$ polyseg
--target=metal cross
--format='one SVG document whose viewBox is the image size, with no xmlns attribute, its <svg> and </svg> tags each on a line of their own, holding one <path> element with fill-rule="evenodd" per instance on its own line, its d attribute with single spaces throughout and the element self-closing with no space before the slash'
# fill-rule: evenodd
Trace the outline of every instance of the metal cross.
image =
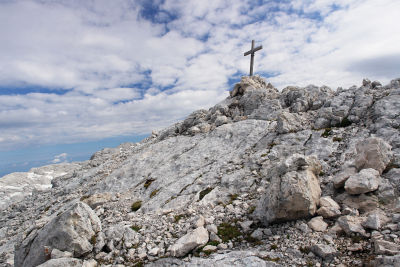
<svg viewBox="0 0 400 267">
<path fill-rule="evenodd" d="M 252 43 L 251 50 L 248 51 L 244 53 L 244 56 L 246 56 L 250 54 L 251 54 L 250 69 L 250 76 L 254 75 L 253 74 L 253 70 L 254 58 L 255 52 L 262 49 L 262 46 L 257 46 L 259 47 L 254 48 L 254 42 L 256 41 L 252 40 Z"/>
</svg>

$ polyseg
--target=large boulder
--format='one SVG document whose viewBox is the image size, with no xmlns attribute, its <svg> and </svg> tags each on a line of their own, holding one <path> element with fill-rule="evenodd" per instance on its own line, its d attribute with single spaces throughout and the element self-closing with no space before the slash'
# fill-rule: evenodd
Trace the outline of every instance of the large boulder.
<svg viewBox="0 0 400 267">
<path fill-rule="evenodd" d="M 57 249 L 61 251 L 68 251 L 73 253 L 74 257 L 80 257 L 92 251 L 93 247 L 91 243 L 92 238 L 97 232 L 101 231 L 101 222 L 92 209 L 86 204 L 81 202 L 77 202 L 70 207 L 63 213 L 52 220 L 41 229 L 35 233 L 28 236 L 16 250 L 15 257 L 15 266 L 33 267 L 43 263 L 48 259 L 52 249 Z"/>
<path fill-rule="evenodd" d="M 359 170 L 368 168 L 372 168 L 376 170 L 381 174 L 385 169 L 390 162 L 393 155 L 391 151 L 391 146 L 382 139 L 380 138 L 372 137 L 357 143 L 356 147 L 357 155 L 355 161 L 355 165 Z"/>
<path fill-rule="evenodd" d="M 349 178 L 345 183 L 345 190 L 350 194 L 360 194 L 370 192 L 377 190 L 380 184 L 381 179 L 377 170 L 370 168 L 366 169 L 364 169 L 360 171 L 360 172 L 349 177 Z"/>
<path fill-rule="evenodd" d="M 203 227 L 199 227 L 194 230 L 189 232 L 185 235 L 178 239 L 176 243 L 169 248 L 169 249 L 171 256 L 176 257 L 180 257 L 184 256 L 192 250 L 200 246 L 207 244 L 207 243 L 209 239 L 208 231 Z"/>
<path fill-rule="evenodd" d="M 262 222 L 267 225 L 270 223 L 293 220 L 309 217 L 315 214 L 321 193 L 319 182 L 317 176 L 321 170 L 321 166 L 318 160 L 314 157 L 305 157 L 299 154 L 294 154 L 279 164 L 269 172 L 271 182 L 264 195 L 257 206 L 256 213 Z"/>
</svg>

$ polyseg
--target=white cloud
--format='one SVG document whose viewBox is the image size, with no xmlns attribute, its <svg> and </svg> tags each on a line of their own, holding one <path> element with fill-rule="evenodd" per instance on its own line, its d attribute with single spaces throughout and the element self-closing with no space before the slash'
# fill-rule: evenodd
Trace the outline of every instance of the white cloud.
<svg viewBox="0 0 400 267">
<path fill-rule="evenodd" d="M 385 83 L 399 73 L 396 61 L 400 54 L 400 33 L 399 0 L 366 0 L 270 1 L 254 6 L 254 1 L 225 0 L 201 1 L 158 1 L 159 12 L 151 22 L 140 16 L 144 1 L 117 0 L 113 1 L 37 1 L 32 0 L 0 3 L 0 33 L 3 40 L 0 44 L 0 87 L 18 91 L 20 86 L 33 86 L 58 89 L 51 93 L 33 93 L 22 95 L 0 95 L 0 149 L 9 149 L 19 145 L 86 141 L 120 135 L 149 133 L 153 129 L 167 126 L 196 109 L 209 107 L 227 96 L 228 80 L 248 73 L 250 59 L 242 54 L 250 48 L 252 38 L 264 48 L 255 55 L 255 73 L 276 73 L 269 80 L 280 89 L 288 85 L 325 84 L 332 87 L 349 86 L 367 76 Z"/>
<path fill-rule="evenodd" d="M 54 158 L 51 162 L 55 164 L 60 163 L 68 162 L 67 159 L 68 154 L 66 153 L 61 153 L 61 154 L 54 156 Z"/>
</svg>

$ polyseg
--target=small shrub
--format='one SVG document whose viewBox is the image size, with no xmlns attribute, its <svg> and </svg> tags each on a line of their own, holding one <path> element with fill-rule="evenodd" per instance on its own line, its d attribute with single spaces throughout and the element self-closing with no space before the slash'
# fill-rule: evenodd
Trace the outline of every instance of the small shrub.
<svg viewBox="0 0 400 267">
<path fill-rule="evenodd" d="M 150 195 L 150 198 L 154 197 L 159 191 L 159 189 L 155 189 L 157 190 L 153 190 Z"/>
<path fill-rule="evenodd" d="M 180 219 L 181 219 L 185 216 L 181 214 L 179 215 L 175 215 L 174 217 L 175 223 L 178 223 Z"/>
<path fill-rule="evenodd" d="M 305 254 L 307 254 L 311 251 L 309 247 L 304 247 L 302 246 L 299 248 L 300 252 L 301 252 Z"/>
<path fill-rule="evenodd" d="M 232 204 L 234 200 L 236 200 L 238 198 L 238 194 L 230 194 L 229 197 L 230 195 L 230 200 L 228 204 Z"/>
<path fill-rule="evenodd" d="M 265 157 L 269 154 L 265 153 L 260 155 L 262 156 L 260 157 Z"/>
<path fill-rule="evenodd" d="M 332 129 L 330 128 L 326 128 L 322 134 L 320 135 L 325 138 L 329 137 L 332 133 Z"/>
<path fill-rule="evenodd" d="M 209 245 L 216 246 L 220 243 L 217 241 L 210 241 L 205 245 Z"/>
<path fill-rule="evenodd" d="M 324 176 L 326 174 L 322 171 L 320 171 L 319 176 Z"/>
<path fill-rule="evenodd" d="M 153 181 L 154 183 L 155 179 L 150 179 L 146 180 L 144 184 L 144 188 L 148 189 L 147 188 L 152 184 Z"/>
<path fill-rule="evenodd" d="M 339 137 L 333 137 L 333 141 L 336 142 L 341 142 L 343 139 Z"/>
<path fill-rule="evenodd" d="M 96 235 L 93 235 L 90 240 L 90 243 L 94 246 L 96 244 L 97 240 Z"/>
<path fill-rule="evenodd" d="M 217 227 L 218 231 L 218 235 L 222 240 L 224 242 L 234 239 L 242 235 L 237 226 L 229 224 L 230 223 L 222 223 Z"/>
<path fill-rule="evenodd" d="M 142 201 L 137 201 L 135 202 L 131 205 L 131 209 L 132 211 L 136 211 L 140 209 L 142 204 Z"/>
<path fill-rule="evenodd" d="M 83 195 L 80 199 L 80 201 L 84 201 L 86 199 L 90 197 L 89 195 Z"/>
<path fill-rule="evenodd" d="M 131 229 L 137 232 L 141 229 L 141 226 L 135 225 L 133 225 L 132 224 Z"/>
<path fill-rule="evenodd" d="M 340 123 L 335 126 L 337 127 L 346 127 L 351 125 L 352 124 L 351 120 L 350 122 L 346 116 L 345 119 L 344 117 Z"/>
<path fill-rule="evenodd" d="M 272 244 L 271 247 L 271 249 L 275 250 L 279 247 L 275 244 Z"/>
<path fill-rule="evenodd" d="M 207 188 L 199 193 L 199 199 L 198 201 L 202 200 L 204 197 L 206 195 L 211 192 L 214 188 L 210 187 Z"/>
<path fill-rule="evenodd" d="M 255 210 L 256 208 L 256 206 L 250 206 L 249 211 L 248 209 L 248 214 L 252 214 Z"/>
</svg>

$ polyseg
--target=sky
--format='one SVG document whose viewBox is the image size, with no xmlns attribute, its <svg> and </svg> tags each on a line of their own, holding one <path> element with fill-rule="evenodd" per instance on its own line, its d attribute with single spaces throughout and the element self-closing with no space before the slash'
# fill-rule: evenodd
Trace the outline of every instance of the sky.
<svg viewBox="0 0 400 267">
<path fill-rule="evenodd" d="M 13 171 L 25 171 L 34 166 L 88 159 L 97 150 L 124 142 L 137 142 L 152 132 L 177 122 L 195 110 L 210 107 L 226 98 L 233 85 L 249 72 L 249 58 L 242 55 L 249 50 L 253 39 L 257 46 L 261 44 L 264 48 L 256 53 L 254 71 L 280 90 L 289 85 L 326 85 L 332 88 L 360 85 L 363 78 L 380 81 L 385 84 L 400 76 L 400 0 L 320 0 L 298 1 L 225 0 L 31 0 L 0 0 L 0 176 Z"/>
</svg>

